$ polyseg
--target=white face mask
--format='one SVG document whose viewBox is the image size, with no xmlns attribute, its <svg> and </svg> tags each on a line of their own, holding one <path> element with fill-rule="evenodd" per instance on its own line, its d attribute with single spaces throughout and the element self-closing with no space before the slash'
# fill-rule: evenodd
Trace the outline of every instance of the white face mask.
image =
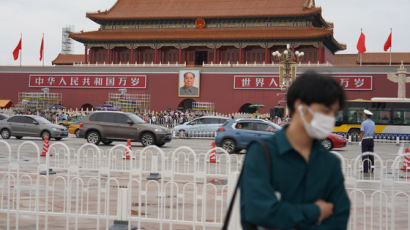
<svg viewBox="0 0 410 230">
<path fill-rule="evenodd" d="M 303 109 L 303 105 L 298 105 L 298 109 L 301 115 L 302 121 L 303 119 L 305 129 L 308 134 L 311 138 L 318 139 L 320 140 L 325 138 L 333 131 L 336 119 L 335 118 L 335 117 L 322 114 L 323 113 L 314 112 L 307 106 L 306 106 L 308 110 L 313 116 L 311 123 L 308 123 L 305 118 L 304 115 Z"/>
</svg>

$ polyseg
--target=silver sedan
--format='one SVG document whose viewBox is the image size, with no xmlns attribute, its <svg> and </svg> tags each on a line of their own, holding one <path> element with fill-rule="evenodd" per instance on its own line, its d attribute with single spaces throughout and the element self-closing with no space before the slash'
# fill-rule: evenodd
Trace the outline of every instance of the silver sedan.
<svg viewBox="0 0 410 230">
<path fill-rule="evenodd" d="M 12 135 L 19 139 L 26 136 L 35 137 L 40 137 L 44 139 L 45 137 L 54 138 L 57 140 L 60 140 L 64 137 L 68 137 L 68 132 L 66 128 L 62 126 L 54 124 L 42 117 L 33 115 L 17 115 L 9 118 L 0 122 L 0 133 L 3 139 L 9 139 Z"/>
</svg>

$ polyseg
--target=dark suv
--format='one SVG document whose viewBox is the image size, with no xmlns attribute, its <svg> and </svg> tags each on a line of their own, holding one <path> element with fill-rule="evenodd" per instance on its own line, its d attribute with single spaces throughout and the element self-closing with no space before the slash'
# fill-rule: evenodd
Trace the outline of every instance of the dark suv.
<svg viewBox="0 0 410 230">
<path fill-rule="evenodd" d="M 132 113 L 113 111 L 106 111 L 102 112 L 95 112 L 83 118 L 80 124 L 79 137 L 87 139 L 87 142 L 98 145 L 101 141 L 106 145 L 110 144 L 114 141 L 122 141 L 130 139 L 132 141 L 141 142 L 144 146 L 153 145 L 162 146 L 167 142 L 171 141 L 172 137 L 170 130 L 161 126 L 148 124 L 138 116 Z"/>
</svg>

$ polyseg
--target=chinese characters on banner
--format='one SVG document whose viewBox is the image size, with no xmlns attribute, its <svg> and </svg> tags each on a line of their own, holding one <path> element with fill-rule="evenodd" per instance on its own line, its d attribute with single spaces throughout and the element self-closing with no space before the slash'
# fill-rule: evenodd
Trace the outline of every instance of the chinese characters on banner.
<svg viewBox="0 0 410 230">
<path fill-rule="evenodd" d="M 373 77 L 371 76 L 334 76 L 340 83 L 345 90 L 373 90 Z"/>
<path fill-rule="evenodd" d="M 61 88 L 146 88 L 147 86 L 146 75 L 29 75 L 29 87 L 38 87 Z"/>
<path fill-rule="evenodd" d="M 279 76 L 275 75 L 238 75 L 234 77 L 234 89 L 280 89 L 279 80 Z M 345 90 L 372 90 L 373 84 L 373 76 L 333 76 L 341 85 Z"/>
<path fill-rule="evenodd" d="M 240 76 L 234 76 L 234 89 L 280 89 L 279 80 L 279 76 L 275 76 L 269 75 L 271 76 L 264 75 L 258 76 L 242 75 Z"/>
</svg>

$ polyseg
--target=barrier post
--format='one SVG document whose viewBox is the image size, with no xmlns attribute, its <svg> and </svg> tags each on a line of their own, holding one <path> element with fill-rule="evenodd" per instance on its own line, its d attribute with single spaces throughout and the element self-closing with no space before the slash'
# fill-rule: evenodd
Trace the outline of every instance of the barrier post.
<svg viewBox="0 0 410 230">
<path fill-rule="evenodd" d="M 131 202 L 127 199 L 130 197 L 128 193 L 129 193 L 129 189 L 127 188 L 122 188 L 118 191 L 117 210 L 117 216 L 118 220 L 114 220 L 114 224 L 108 229 L 111 230 L 126 230 L 130 229 L 132 230 L 136 230 L 136 227 L 131 224 L 129 229 L 128 215 L 129 216 L 131 212 L 131 206 L 130 208 Z"/>
<path fill-rule="evenodd" d="M 153 155 L 151 159 L 151 164 L 152 168 L 150 174 L 147 178 L 147 180 L 157 180 L 161 179 L 161 176 L 158 169 L 158 157 L 157 155 Z"/>
</svg>

